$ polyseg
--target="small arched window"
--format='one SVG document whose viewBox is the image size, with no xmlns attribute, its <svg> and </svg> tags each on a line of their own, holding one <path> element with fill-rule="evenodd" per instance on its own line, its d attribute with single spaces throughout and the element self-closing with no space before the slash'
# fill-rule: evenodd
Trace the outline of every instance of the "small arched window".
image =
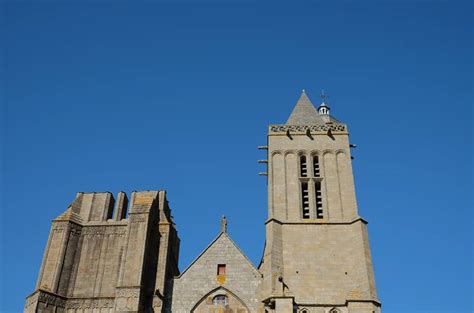
<svg viewBox="0 0 474 313">
<path fill-rule="evenodd" d="M 329 313 L 340 313 L 340 310 L 336 309 L 338 308 L 334 308 L 330 310 Z"/>
<path fill-rule="evenodd" d="M 227 305 L 228 305 L 228 297 L 225 295 L 216 295 L 213 299 L 213 303 L 215 306 L 224 307 Z"/>
</svg>

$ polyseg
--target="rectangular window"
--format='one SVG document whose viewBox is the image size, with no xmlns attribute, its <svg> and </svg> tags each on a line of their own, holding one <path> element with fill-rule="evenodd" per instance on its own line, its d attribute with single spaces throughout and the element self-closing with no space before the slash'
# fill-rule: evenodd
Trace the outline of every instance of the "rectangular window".
<svg viewBox="0 0 474 313">
<path fill-rule="evenodd" d="M 323 217 L 322 195 L 321 188 L 321 183 L 319 182 L 315 182 L 315 191 L 316 217 L 318 219 L 322 219 Z"/>
<path fill-rule="evenodd" d="M 313 156 L 313 171 L 314 177 L 320 177 L 320 169 L 319 160 L 318 156 Z"/>
<path fill-rule="evenodd" d="M 302 192 L 302 215 L 303 219 L 307 219 L 310 218 L 309 199 L 308 183 L 306 182 L 302 182 L 301 186 Z"/>
<path fill-rule="evenodd" d="M 217 275 L 225 275 L 226 273 L 226 265 L 224 264 L 218 264 L 217 269 Z"/>
</svg>

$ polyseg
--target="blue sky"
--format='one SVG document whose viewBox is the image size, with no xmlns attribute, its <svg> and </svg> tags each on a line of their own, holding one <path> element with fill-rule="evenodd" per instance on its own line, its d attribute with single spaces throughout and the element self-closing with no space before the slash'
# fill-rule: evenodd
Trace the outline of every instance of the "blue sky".
<svg viewBox="0 0 474 313">
<path fill-rule="evenodd" d="M 255 161 L 266 156 L 255 147 L 266 143 L 266 125 L 285 122 L 303 87 L 316 104 L 321 88 L 327 91 L 334 116 L 348 124 L 352 141 L 358 145 L 353 163 L 360 215 L 369 221 L 369 234 L 379 295 L 385 313 L 471 312 L 473 295 L 472 168 L 473 40 L 473 4 L 469 1 L 297 1 L 284 3 L 259 1 L 195 1 L 3 1 L 0 5 L 1 66 L 0 71 L 2 164 L 1 203 L 0 312 L 21 312 L 25 298 L 34 288 L 52 218 L 62 213 L 78 191 L 105 191 L 167 189 L 181 241 L 180 266 L 183 270 L 218 233 L 220 215 L 228 215 L 230 235 L 257 265 L 263 250 L 266 209 L 266 181 L 256 173 L 265 169 Z"/>
</svg>

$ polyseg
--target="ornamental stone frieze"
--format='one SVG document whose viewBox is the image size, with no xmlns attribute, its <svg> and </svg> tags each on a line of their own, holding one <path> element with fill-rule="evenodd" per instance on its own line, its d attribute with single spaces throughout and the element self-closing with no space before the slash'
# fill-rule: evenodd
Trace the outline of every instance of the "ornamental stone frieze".
<svg viewBox="0 0 474 313">
<path fill-rule="evenodd" d="M 285 133 L 289 131 L 292 133 L 300 133 L 305 134 L 308 130 L 311 132 L 325 132 L 329 131 L 340 132 L 346 132 L 347 128 L 345 124 L 327 123 L 329 124 L 315 125 L 311 126 L 299 125 L 270 125 L 269 129 L 269 133 Z"/>
</svg>

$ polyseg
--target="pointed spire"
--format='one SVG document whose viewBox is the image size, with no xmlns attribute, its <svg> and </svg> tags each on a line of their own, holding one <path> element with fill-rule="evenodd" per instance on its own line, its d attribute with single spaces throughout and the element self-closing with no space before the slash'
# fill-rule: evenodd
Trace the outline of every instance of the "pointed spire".
<svg viewBox="0 0 474 313">
<path fill-rule="evenodd" d="M 294 108 L 289 118 L 288 119 L 286 124 L 291 125 L 312 125 L 318 122 L 318 113 L 314 106 L 306 94 L 305 90 L 303 88 L 301 95 Z"/>
</svg>

